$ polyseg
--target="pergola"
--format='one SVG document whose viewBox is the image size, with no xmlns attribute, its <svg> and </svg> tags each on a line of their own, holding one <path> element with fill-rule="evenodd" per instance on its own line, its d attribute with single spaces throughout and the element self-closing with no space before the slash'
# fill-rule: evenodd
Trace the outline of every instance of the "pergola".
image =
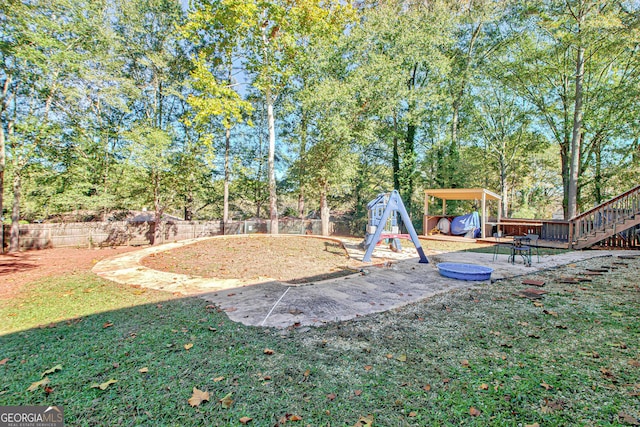
<svg viewBox="0 0 640 427">
<path fill-rule="evenodd" d="M 446 204 L 447 200 L 475 200 L 481 202 L 481 237 L 486 239 L 487 211 L 487 201 L 496 200 L 498 204 L 497 222 L 499 223 L 501 219 L 501 197 L 497 194 L 489 190 L 481 188 L 455 188 L 451 189 L 431 189 L 425 190 L 424 213 L 424 234 L 426 235 L 428 231 L 429 203 L 429 197 L 434 197 L 443 200 L 442 216 L 446 216 Z"/>
</svg>

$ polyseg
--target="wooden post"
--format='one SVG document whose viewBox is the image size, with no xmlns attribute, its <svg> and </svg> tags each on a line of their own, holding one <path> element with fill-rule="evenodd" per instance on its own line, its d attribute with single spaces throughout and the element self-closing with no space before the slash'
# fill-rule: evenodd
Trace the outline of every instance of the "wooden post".
<svg viewBox="0 0 640 427">
<path fill-rule="evenodd" d="M 481 237 L 484 239 L 486 236 L 486 194 L 483 189 L 481 206 L 482 212 L 481 233 Z"/>
<path fill-rule="evenodd" d="M 428 207 L 429 203 L 428 199 L 429 195 L 425 192 L 424 206 L 423 227 L 423 236 L 427 236 L 429 231 L 428 228 L 428 214 L 429 216 Z"/>
</svg>

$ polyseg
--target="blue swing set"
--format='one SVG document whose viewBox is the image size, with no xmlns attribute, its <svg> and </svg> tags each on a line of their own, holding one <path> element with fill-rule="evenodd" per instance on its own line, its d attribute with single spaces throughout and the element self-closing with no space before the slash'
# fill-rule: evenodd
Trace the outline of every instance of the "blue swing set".
<svg viewBox="0 0 640 427">
<path fill-rule="evenodd" d="M 393 190 L 392 192 L 379 194 L 375 199 L 368 203 L 368 222 L 364 245 L 366 250 L 363 260 L 365 262 L 370 262 L 374 249 L 379 242 L 385 239 L 391 240 L 391 248 L 395 250 L 401 250 L 400 238 L 411 239 L 415 246 L 420 258 L 419 263 L 427 263 L 429 262 L 421 246 L 419 239 L 400 196 L 397 190 Z M 399 233 L 398 218 L 399 213 L 409 233 L 408 235 Z"/>
</svg>

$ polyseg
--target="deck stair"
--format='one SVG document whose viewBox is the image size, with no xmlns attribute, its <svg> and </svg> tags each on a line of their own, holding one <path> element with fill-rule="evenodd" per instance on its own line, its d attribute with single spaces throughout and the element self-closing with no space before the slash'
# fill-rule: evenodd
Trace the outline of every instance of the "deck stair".
<svg viewBox="0 0 640 427">
<path fill-rule="evenodd" d="M 640 225 L 640 185 L 639 185 L 571 219 L 569 231 L 569 246 L 574 249 L 582 249 L 590 247 L 617 234 L 624 232 Z"/>
</svg>

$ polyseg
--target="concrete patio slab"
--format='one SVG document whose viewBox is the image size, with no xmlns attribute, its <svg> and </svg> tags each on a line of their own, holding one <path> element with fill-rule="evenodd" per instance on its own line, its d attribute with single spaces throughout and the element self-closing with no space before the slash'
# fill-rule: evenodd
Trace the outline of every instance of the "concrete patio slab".
<svg viewBox="0 0 640 427">
<path fill-rule="evenodd" d="M 188 295 L 198 295 L 226 312 L 230 319 L 248 325 L 280 328 L 319 325 L 397 308 L 443 292 L 478 286 L 489 285 L 490 281 L 479 282 L 450 279 L 440 275 L 437 269 L 437 263 L 448 262 L 476 264 L 494 268 L 490 282 L 529 274 L 592 258 L 615 255 L 637 254 L 637 251 L 579 251 L 540 256 L 540 263 L 535 256 L 531 267 L 525 266 L 522 262 L 508 263 L 506 255 L 499 255 L 497 260 L 493 261 L 493 255 L 473 252 L 458 252 L 438 253 L 426 249 L 430 264 L 419 263 L 415 249 L 406 249 L 397 254 L 384 247 L 375 248 L 373 263 L 357 274 L 344 277 L 300 285 L 291 285 L 266 278 L 259 282 L 244 282 L 240 280 L 223 280 L 169 273 L 150 269 L 141 265 L 141 260 L 151 254 L 176 248 L 197 242 L 204 239 L 193 239 L 144 249 L 115 256 L 97 263 L 92 270 L 100 276 L 116 282 Z M 364 253 L 353 240 L 343 240 L 344 244 L 351 258 L 361 260 Z"/>
</svg>

